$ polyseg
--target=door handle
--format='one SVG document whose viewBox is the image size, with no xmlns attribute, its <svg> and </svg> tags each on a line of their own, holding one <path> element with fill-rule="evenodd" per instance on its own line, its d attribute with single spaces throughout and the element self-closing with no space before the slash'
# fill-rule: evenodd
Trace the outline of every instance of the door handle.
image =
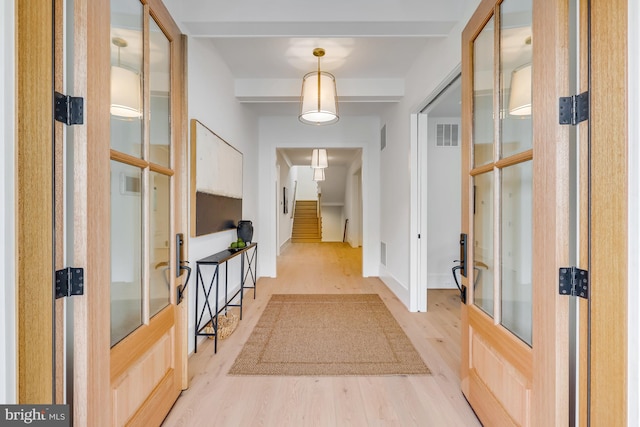
<svg viewBox="0 0 640 427">
<path fill-rule="evenodd" d="M 455 282 L 461 294 L 461 299 L 463 303 L 466 303 L 466 287 L 459 282 L 456 273 L 458 271 L 460 271 L 461 276 L 467 277 L 467 234 L 461 232 L 459 241 L 460 249 L 460 260 L 454 260 L 454 262 L 459 264 L 452 267 L 452 274 Z"/>
<path fill-rule="evenodd" d="M 184 255 L 183 251 L 184 237 L 182 233 L 178 233 L 176 236 L 176 278 L 183 274 L 183 270 L 187 272 L 187 275 L 183 285 L 177 287 L 177 304 L 180 304 L 184 296 L 189 280 L 191 273 L 191 268 L 187 265 L 189 262 L 183 259 Z"/>
<path fill-rule="evenodd" d="M 461 275 L 467 278 L 467 261 L 466 263 L 467 255 L 467 233 L 461 233 L 459 242 L 460 248 L 460 260 L 458 260 L 459 264 L 461 268 Z"/>
</svg>

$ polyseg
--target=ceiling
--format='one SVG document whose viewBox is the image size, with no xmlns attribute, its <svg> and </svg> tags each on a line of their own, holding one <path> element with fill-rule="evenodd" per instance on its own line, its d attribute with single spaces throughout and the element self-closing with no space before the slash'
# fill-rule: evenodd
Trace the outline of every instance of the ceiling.
<svg viewBox="0 0 640 427">
<path fill-rule="evenodd" d="M 193 38 L 206 39 L 212 44 L 235 78 L 236 96 L 259 115 L 298 115 L 299 97 L 303 75 L 317 67 L 317 60 L 312 54 L 314 47 L 323 47 L 327 54 L 321 59 L 321 69 L 335 75 L 341 116 L 362 115 L 380 115 L 391 103 L 398 102 L 404 95 L 404 79 L 420 52 L 436 39 L 446 37 L 469 8 L 478 3 L 478 0 L 335 0 L 314 1 L 304 0 L 246 0 L 233 2 L 214 0 L 164 0 L 165 3 L 183 31 Z"/>
<path fill-rule="evenodd" d="M 305 0 L 245 0 L 233 2 L 214 0 L 164 0 L 176 22 L 189 37 L 204 40 L 212 44 L 235 78 L 236 97 L 258 115 L 298 115 L 302 75 L 317 68 L 317 60 L 312 54 L 313 48 L 322 47 L 327 53 L 321 60 L 321 69 L 335 75 L 338 93 L 340 117 L 380 115 L 384 110 L 404 96 L 404 79 L 417 57 L 431 42 L 447 36 L 467 10 L 477 4 L 478 0 L 326 0 L 321 2 Z M 329 151 L 329 164 L 348 166 L 355 157 L 360 155 L 359 150 L 333 149 Z M 449 100 L 438 99 L 438 110 L 429 112 L 435 115 L 439 110 L 444 117 L 459 110 L 459 91 L 452 93 Z M 282 151 L 293 165 L 309 165 L 310 149 L 287 149 Z"/>
<path fill-rule="evenodd" d="M 362 149 L 358 148 L 328 148 L 327 151 L 328 163 L 329 167 L 339 166 L 348 168 L 354 160 L 358 159 L 362 152 Z M 285 158 L 291 166 L 311 166 L 311 159 L 312 149 L 308 148 L 282 148 L 278 150 Z"/>
</svg>

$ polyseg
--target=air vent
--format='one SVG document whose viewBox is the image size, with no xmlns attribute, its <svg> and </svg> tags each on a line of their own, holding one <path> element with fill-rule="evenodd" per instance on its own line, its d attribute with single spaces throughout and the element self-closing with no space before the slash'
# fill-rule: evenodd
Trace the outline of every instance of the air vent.
<svg viewBox="0 0 640 427">
<path fill-rule="evenodd" d="M 381 134 L 380 138 L 381 140 L 381 152 L 386 146 L 386 125 L 384 125 L 381 130 Z"/>
<path fill-rule="evenodd" d="M 129 175 L 121 172 L 120 177 L 120 190 L 121 194 L 126 195 L 138 195 L 141 191 L 141 180 L 139 176 L 133 175 Z"/>
<path fill-rule="evenodd" d="M 436 146 L 441 147 L 457 147 L 459 144 L 458 140 L 459 132 L 459 124 L 443 123 L 438 123 L 436 126 Z"/>
<path fill-rule="evenodd" d="M 382 265 L 386 266 L 387 259 L 386 252 L 386 243 L 382 242 L 381 243 L 381 248 L 380 252 L 381 256 L 380 261 Z"/>
</svg>

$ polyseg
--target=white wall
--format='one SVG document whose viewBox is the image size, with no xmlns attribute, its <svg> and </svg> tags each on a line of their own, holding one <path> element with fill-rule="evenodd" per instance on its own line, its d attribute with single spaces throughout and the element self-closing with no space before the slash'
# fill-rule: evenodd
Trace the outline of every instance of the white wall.
<svg viewBox="0 0 640 427">
<path fill-rule="evenodd" d="M 188 81 L 189 119 L 196 118 L 243 154 L 243 219 L 253 221 L 254 229 L 254 240 L 259 242 L 259 253 L 258 276 L 263 270 L 262 257 L 261 253 L 265 250 L 259 238 L 260 234 L 258 223 L 258 164 L 257 153 L 258 133 L 257 120 L 254 114 L 235 99 L 233 77 L 228 68 L 222 61 L 211 41 L 197 38 L 189 38 L 188 55 Z M 189 286 L 189 350 L 193 349 L 194 320 L 196 280 L 196 261 L 209 255 L 223 250 L 237 238 L 235 229 L 189 239 L 189 259 L 193 272 Z M 236 290 L 240 283 L 240 260 L 229 264 L 229 289 Z M 274 186 L 275 178 L 266 190 L 275 205 Z M 275 170 L 275 151 L 270 163 Z M 275 220 L 270 227 L 275 231 Z M 220 277 L 223 284 L 224 274 Z M 224 299 L 222 293 L 219 298 Z"/>
<path fill-rule="evenodd" d="M 328 168 L 325 169 L 325 180 L 318 183 L 322 193 L 322 204 L 338 205 L 344 204 L 345 194 L 345 183 L 347 172 L 347 167 L 338 165 L 333 166 L 330 164 Z"/>
<path fill-rule="evenodd" d="M 460 173 L 461 161 L 461 155 L 460 138 L 457 146 L 436 147 L 436 127 L 438 123 L 454 124 L 461 125 L 459 116 L 449 118 L 429 118 L 427 129 L 427 203 L 428 209 L 427 218 L 427 288 L 456 288 L 451 271 L 455 260 L 459 258 L 459 238 L 461 219 L 460 207 L 461 203 L 461 177 Z"/>
<path fill-rule="evenodd" d="M 293 200 L 295 188 L 296 176 L 293 169 L 286 161 L 282 155 L 278 152 L 277 161 L 280 172 L 280 184 L 277 189 L 278 207 L 278 228 L 279 232 L 278 241 L 278 246 L 281 247 L 290 240 L 292 232 L 293 220 Z M 287 213 L 284 214 L 283 187 L 287 187 Z"/>
<path fill-rule="evenodd" d="M 628 25 L 628 62 L 629 106 L 628 110 L 629 126 L 629 219 L 628 300 L 628 411 L 627 419 L 629 427 L 636 427 L 640 425 L 640 330 L 638 326 L 640 322 L 640 289 L 637 285 L 640 274 L 640 123 L 637 119 L 640 115 L 640 84 L 637 78 L 640 73 L 640 3 L 636 0 L 629 0 L 628 5 L 629 16 Z"/>
<path fill-rule="evenodd" d="M 318 183 L 322 193 L 321 202 L 322 226 L 322 241 L 327 242 L 342 242 L 344 234 L 344 224 L 346 216 L 345 205 L 347 175 L 348 171 L 346 166 L 333 166 L 329 165 L 325 172 L 325 180 Z"/>
<path fill-rule="evenodd" d="M 362 159 L 359 157 L 352 163 L 347 172 L 345 180 L 345 204 L 344 209 L 345 219 L 349 220 L 347 227 L 347 234 L 346 241 L 353 247 L 357 247 L 361 245 L 362 238 L 361 234 L 362 208 L 362 196 L 358 189 L 361 187 L 361 173 Z"/>
<path fill-rule="evenodd" d="M 289 117 L 260 117 L 259 170 L 259 220 L 256 228 L 262 249 L 260 253 L 261 272 L 264 276 L 276 277 L 276 253 L 277 238 L 275 232 L 275 205 L 277 200 L 269 189 L 276 180 L 275 171 L 276 148 L 327 147 L 362 148 L 363 198 L 364 209 L 363 268 L 363 276 L 378 276 L 379 242 L 379 156 L 379 119 L 375 117 L 344 117 L 336 124 L 324 127 L 311 126 L 300 123 L 295 116 Z"/>
<path fill-rule="evenodd" d="M 16 359 L 17 342 L 15 333 L 16 327 L 15 250 L 15 227 L 14 164 L 15 160 L 14 113 L 15 103 L 14 71 L 15 57 L 14 46 L 15 42 L 14 27 L 14 0 L 8 0 L 1 3 L 1 17 L 0 44 L 3 52 L 0 56 L 0 126 L 3 142 L 1 146 L 0 198 L 3 205 L 0 211 L 0 270 L 3 282 L 0 292 L 3 307 L 0 325 L 0 404 L 8 404 L 17 403 L 16 388 L 16 374 L 17 370 Z"/>
<path fill-rule="evenodd" d="M 295 172 L 297 183 L 296 200 L 318 200 L 318 183 L 313 180 L 313 169 L 305 166 L 293 166 L 292 168 Z"/>
<path fill-rule="evenodd" d="M 411 305 L 410 284 L 410 264 L 412 239 L 417 240 L 417 230 L 413 230 L 411 224 L 417 220 L 411 216 L 411 206 L 415 203 L 417 191 L 411 177 L 416 164 L 416 154 L 411 146 L 411 115 L 420 111 L 425 105 L 425 100 L 460 63 L 461 53 L 461 33 L 469 18 L 479 4 L 479 0 L 470 0 L 465 13 L 460 18 L 459 24 L 454 27 L 447 38 L 431 40 L 424 50 L 417 56 L 415 64 L 407 73 L 405 88 L 406 95 L 400 103 L 387 109 L 382 121 L 386 124 L 387 136 L 387 147 L 381 152 L 380 161 L 381 198 L 380 211 L 381 221 L 380 238 L 386 245 L 387 261 L 386 266 L 380 265 L 380 277 L 407 307 L 414 311 L 417 306 L 415 301 Z"/>
<path fill-rule="evenodd" d="M 343 206 L 326 206 L 322 205 L 322 242 L 342 242 L 343 237 L 344 217 L 345 219 Z"/>
</svg>

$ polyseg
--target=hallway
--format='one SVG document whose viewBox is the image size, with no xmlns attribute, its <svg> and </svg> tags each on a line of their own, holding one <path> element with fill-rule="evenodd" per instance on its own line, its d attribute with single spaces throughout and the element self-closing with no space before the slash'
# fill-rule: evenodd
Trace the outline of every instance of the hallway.
<svg viewBox="0 0 640 427">
<path fill-rule="evenodd" d="M 459 302 L 456 290 L 429 290 L 428 313 L 410 313 L 378 278 L 362 278 L 361 250 L 342 243 L 298 243 L 288 245 L 278 259 L 278 279 L 260 278 L 255 301 L 250 295 L 245 300 L 243 319 L 230 337 L 219 342 L 218 353 L 213 354 L 213 340 L 208 340 L 199 346 L 199 352 L 189 358 L 190 388 L 183 392 L 163 424 L 167 427 L 182 426 L 346 426 L 471 426 L 480 425 L 460 391 L 459 380 L 460 349 Z M 279 293 L 378 293 L 433 373 L 428 376 L 332 377 L 235 377 L 226 375 L 259 318 L 271 295 Z"/>
</svg>

